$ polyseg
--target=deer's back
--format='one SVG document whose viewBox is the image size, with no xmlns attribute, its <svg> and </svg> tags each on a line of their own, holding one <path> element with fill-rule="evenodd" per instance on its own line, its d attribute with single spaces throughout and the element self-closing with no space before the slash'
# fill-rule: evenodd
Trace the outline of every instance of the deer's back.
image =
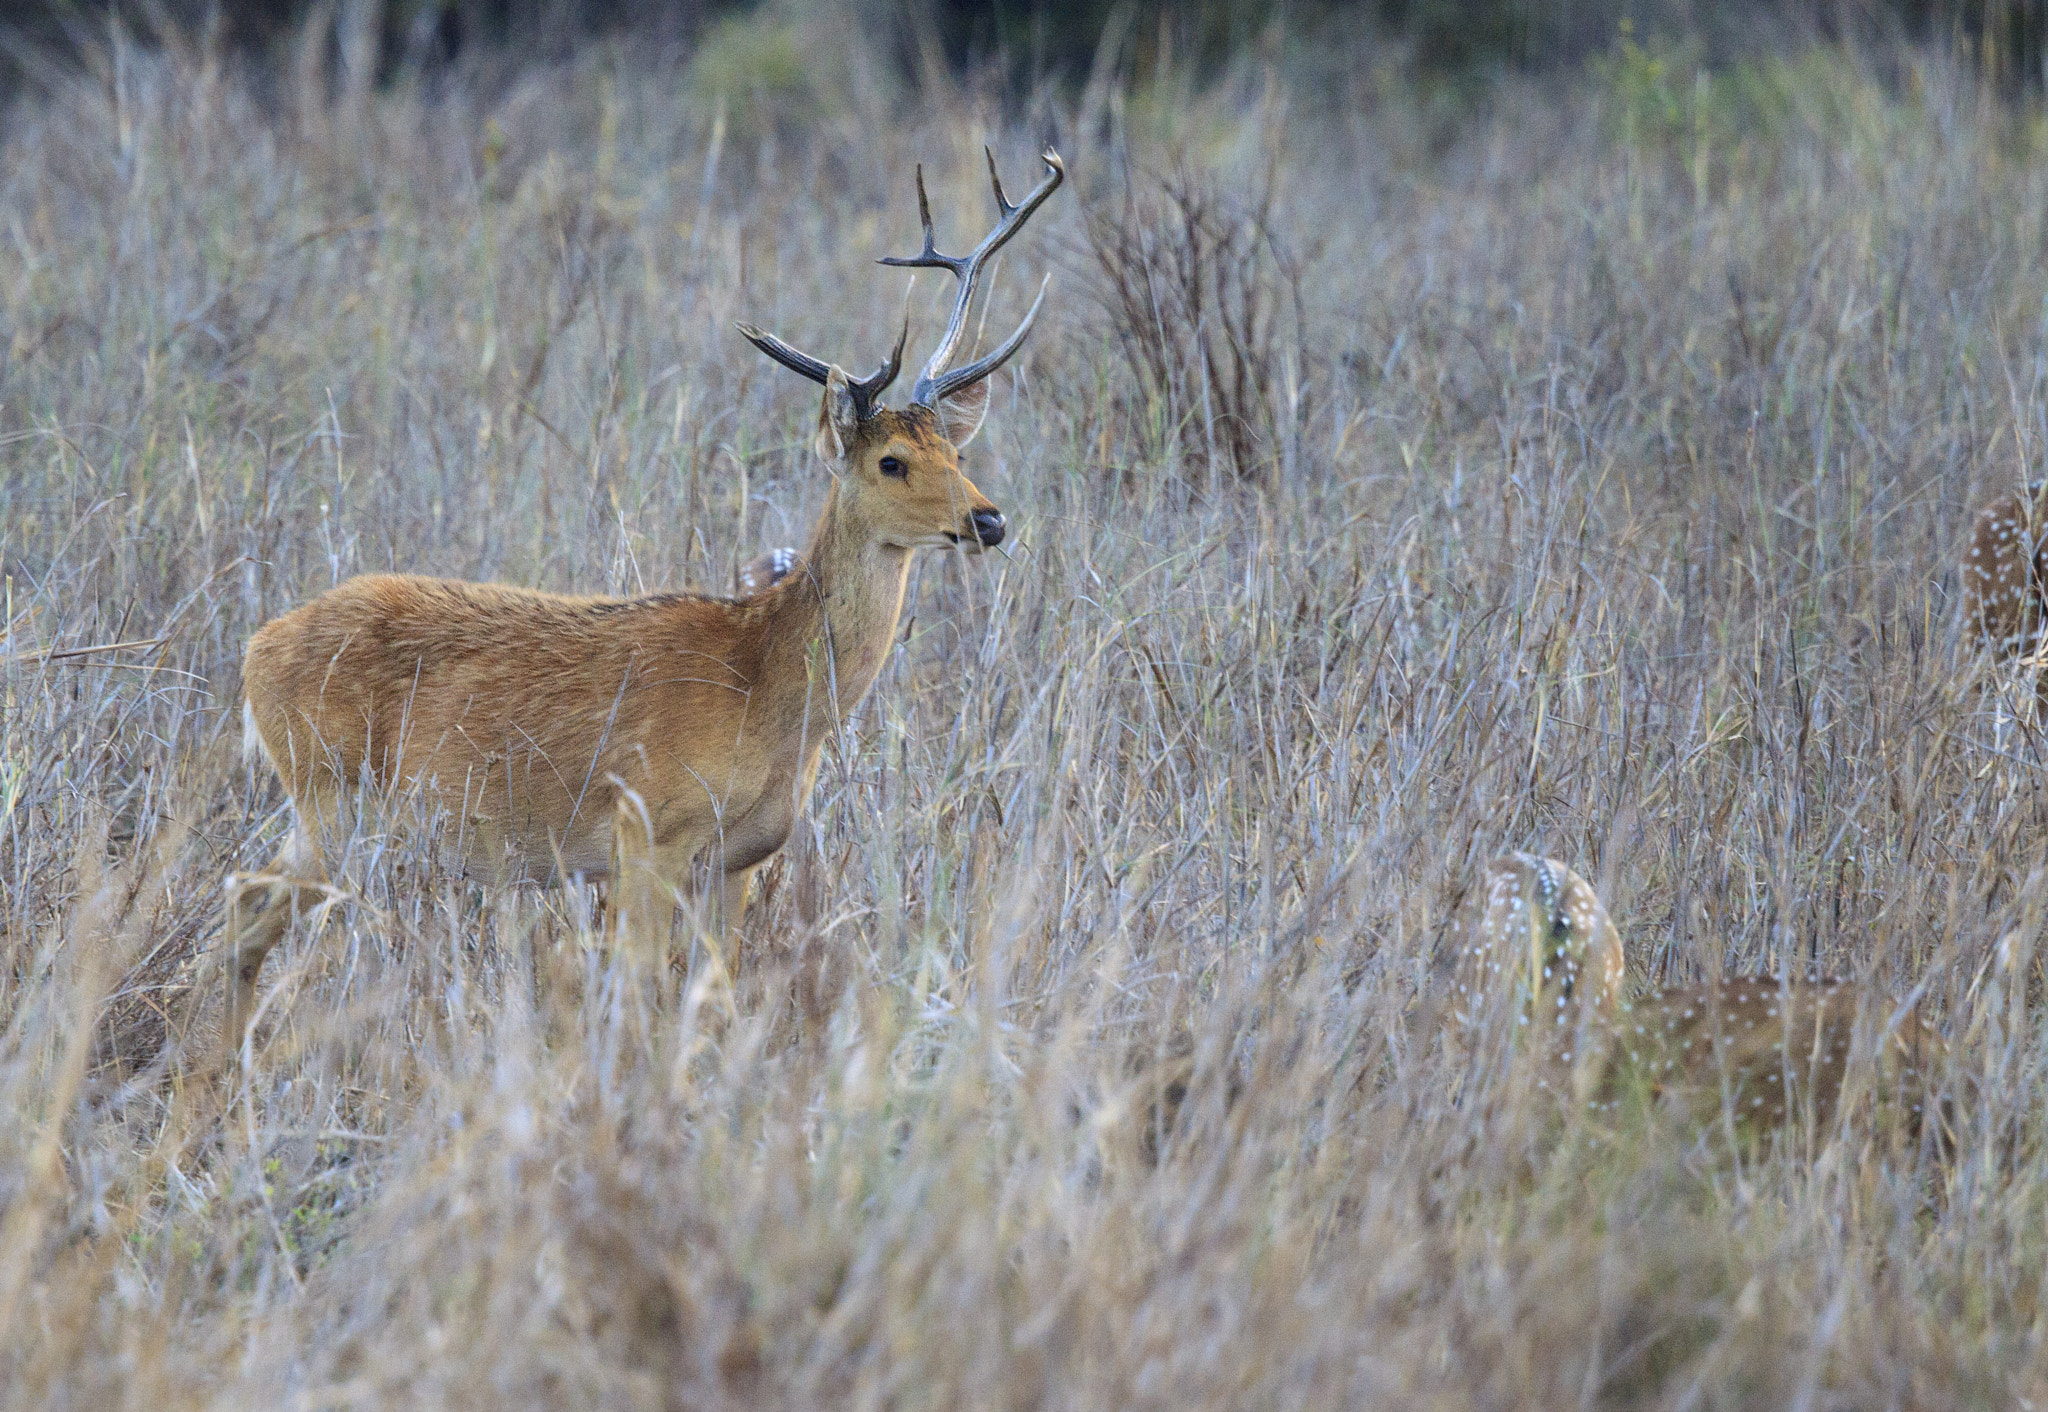
<svg viewBox="0 0 2048 1412">
<path fill-rule="evenodd" d="M 1769 977 L 1752 977 L 1657 991 L 1624 1006 L 1613 1025 L 1625 1071 L 1633 1071 L 1654 1090 L 1718 1101 L 1725 1090 L 1736 1116 L 1774 1126 L 1808 1105 L 1821 1125 L 1831 1121 L 1851 1051 L 1860 1005 L 1889 1005 L 1851 982 L 1830 978 L 1784 985 Z M 1883 1089 L 1905 1102 L 1915 1119 L 1930 1071 L 1945 1049 L 1937 1033 L 1922 1023 L 1916 1006 L 1885 1036 L 1876 1067 Z M 1882 1008 L 1866 1018 L 1881 1027 L 1888 1017 Z"/>
</svg>

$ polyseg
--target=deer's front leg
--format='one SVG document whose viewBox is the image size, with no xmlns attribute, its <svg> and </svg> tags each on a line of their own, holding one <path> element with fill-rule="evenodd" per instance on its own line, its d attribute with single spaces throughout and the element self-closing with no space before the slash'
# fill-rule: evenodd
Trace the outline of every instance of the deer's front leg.
<svg viewBox="0 0 2048 1412">
<path fill-rule="evenodd" d="M 728 967 L 736 968 L 741 936 L 741 928 L 752 878 L 759 864 L 723 873 L 721 880 L 720 933 Z"/>
<path fill-rule="evenodd" d="M 756 872 L 784 848 L 790 837 L 797 817 L 795 803 L 781 788 L 771 785 L 759 802 L 743 816 L 731 821 L 710 856 L 718 870 L 720 900 L 718 923 L 727 965 L 736 969 L 749 887 Z"/>
</svg>

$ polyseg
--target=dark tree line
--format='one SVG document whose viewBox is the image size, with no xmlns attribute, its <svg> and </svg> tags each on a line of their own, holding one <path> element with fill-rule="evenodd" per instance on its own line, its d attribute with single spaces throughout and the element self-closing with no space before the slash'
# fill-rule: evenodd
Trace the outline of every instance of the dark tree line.
<svg viewBox="0 0 2048 1412">
<path fill-rule="evenodd" d="M 1736 56 L 1768 35 L 1947 44 L 2007 86 L 2039 91 L 2048 77 L 2048 0 L 909 0 L 854 0 L 876 10 L 877 27 L 896 34 L 908 69 L 934 51 L 956 66 L 1006 71 L 1023 82 L 1079 78 L 1095 63 L 1106 27 L 1131 35 L 1133 56 L 1170 42 L 1182 60 L 1217 66 L 1279 21 L 1299 28 L 1364 30 L 1399 45 L 1418 74 L 1471 77 L 1505 68 L 1537 71 L 1582 59 L 1615 42 L 1625 20 L 1635 35 L 1695 38 L 1711 58 Z M 750 0 L 0 0 L 0 84 L 12 89 L 38 66 L 65 63 L 101 39 L 116 14 L 141 39 L 172 24 L 188 34 L 210 36 L 251 64 L 275 63 L 315 16 L 321 24 L 367 24 L 375 30 L 378 74 L 428 73 L 483 56 L 547 57 L 587 38 L 622 33 L 682 53 L 709 23 L 754 7 Z"/>
</svg>

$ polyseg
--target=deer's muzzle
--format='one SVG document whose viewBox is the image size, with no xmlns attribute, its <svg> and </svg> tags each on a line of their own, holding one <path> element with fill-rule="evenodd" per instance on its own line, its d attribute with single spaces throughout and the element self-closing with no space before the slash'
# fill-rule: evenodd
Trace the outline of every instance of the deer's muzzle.
<svg viewBox="0 0 2048 1412">
<path fill-rule="evenodd" d="M 973 512 L 971 519 L 970 535 L 981 547 L 990 548 L 999 545 L 1004 539 L 1006 532 L 1006 520 L 1000 512 L 992 508 Z"/>
</svg>

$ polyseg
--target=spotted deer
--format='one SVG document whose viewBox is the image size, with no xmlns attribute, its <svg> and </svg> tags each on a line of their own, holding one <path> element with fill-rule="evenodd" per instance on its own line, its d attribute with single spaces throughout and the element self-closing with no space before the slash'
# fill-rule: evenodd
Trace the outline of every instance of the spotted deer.
<svg viewBox="0 0 2048 1412">
<path fill-rule="evenodd" d="M 1757 1130 L 1782 1125 L 1790 1116 L 1809 1111 L 1817 1127 L 1830 1125 L 1839 1099 L 1859 1007 L 1884 1024 L 1893 1008 L 1889 1000 L 1856 983 L 1832 977 L 1789 982 L 1766 976 L 1736 977 L 1698 985 L 1625 993 L 1620 936 L 1592 886 L 1561 862 L 1518 853 L 1498 858 L 1488 868 L 1481 920 L 1459 958 L 1458 1015 L 1469 1024 L 1479 1013 L 1479 996 L 1509 985 L 1513 1014 L 1537 1031 L 1539 1081 L 1599 1110 L 1612 1109 L 1632 1085 L 1677 1099 L 1697 1111 L 1719 1111 L 1724 1099 L 1736 1119 Z M 1915 1005 L 1885 1031 L 1877 1068 L 1880 1088 L 1918 1126 L 1930 1071 L 1946 1046 Z"/>
<path fill-rule="evenodd" d="M 766 590 L 795 572 L 802 561 L 801 553 L 793 547 L 783 546 L 759 555 L 739 566 L 734 575 L 734 588 L 736 597 L 748 597 Z"/>
<path fill-rule="evenodd" d="M 1997 658 L 2030 657 L 2040 653 L 2044 615 L 2044 586 L 2048 586 L 2048 480 L 2000 496 L 1979 511 L 1961 571 L 1965 621 L 1986 648 Z"/>
<path fill-rule="evenodd" d="M 1574 1089 L 1589 1086 L 1588 1056 L 1597 1053 L 1598 1033 L 1620 1008 L 1626 962 L 1620 936 L 1592 887 L 1561 862 L 1520 852 L 1497 858 L 1488 868 L 1481 894 L 1477 925 L 1468 927 L 1456 958 L 1452 1016 L 1459 1038 L 1471 1037 L 1497 1018 L 1512 1017 L 1517 1026 L 1534 1030 L 1545 1084 L 1576 1074 Z"/>
<path fill-rule="evenodd" d="M 832 481 L 804 553 L 740 599 L 671 592 L 627 600 L 566 596 L 503 585 L 384 575 L 354 578 L 257 630 L 245 651 L 244 750 L 282 776 L 295 820 L 287 841 L 263 873 L 230 879 L 224 929 L 227 1057 L 242 1047 L 264 958 L 312 898 L 340 817 L 361 791 L 420 794 L 452 818 L 465 868 L 482 876 L 543 881 L 635 875 L 675 891 L 706 866 L 728 952 L 737 939 L 751 875 L 782 848 L 810 795 L 823 748 L 876 680 L 894 641 L 913 551 L 924 546 L 979 552 L 1005 540 L 1005 517 L 962 472 L 960 453 L 981 427 L 993 375 L 1025 342 L 1044 300 L 1046 281 L 1015 331 L 985 355 L 953 368 L 985 268 L 1065 179 L 1060 157 L 1047 148 L 1044 179 L 1017 204 L 1008 200 L 989 154 L 998 221 L 968 255 L 939 254 L 920 168 L 916 177 L 923 250 L 882 264 L 950 270 L 958 283 L 948 323 L 902 409 L 880 402 L 901 367 L 908 317 L 888 359 L 861 379 L 745 323 L 738 331 L 770 358 L 824 387 L 812 446 Z"/>
</svg>

